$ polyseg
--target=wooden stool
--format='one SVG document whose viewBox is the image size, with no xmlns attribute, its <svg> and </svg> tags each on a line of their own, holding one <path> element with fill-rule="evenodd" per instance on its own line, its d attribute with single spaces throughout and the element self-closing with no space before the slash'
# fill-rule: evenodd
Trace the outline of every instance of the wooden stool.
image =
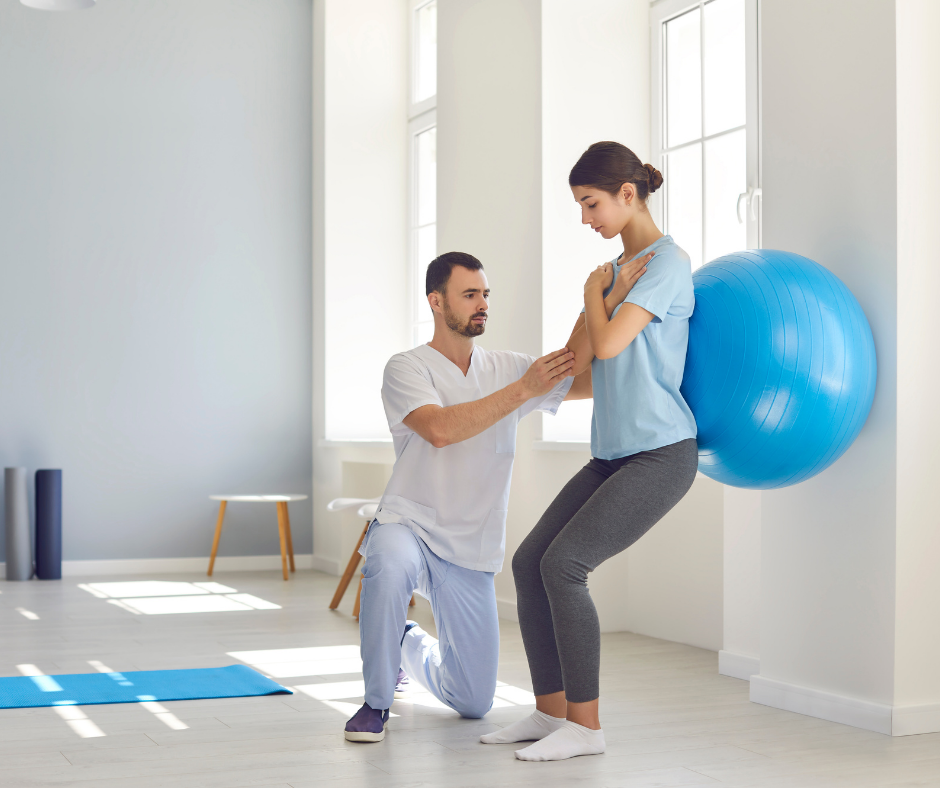
<svg viewBox="0 0 940 788">
<path fill-rule="evenodd" d="M 330 511 L 337 511 L 355 506 L 359 507 L 357 512 L 359 516 L 366 518 L 365 526 L 358 540 L 345 570 L 340 580 L 328 609 L 336 609 L 339 605 L 358 566 L 362 557 L 359 553 L 360 548 L 375 514 L 379 499 L 338 498 L 330 502 L 326 508 Z M 362 579 L 360 575 L 352 616 L 358 620 L 359 616 L 362 584 Z M 413 595 L 408 606 L 415 606 Z"/>
<path fill-rule="evenodd" d="M 242 502 L 272 502 L 276 504 L 283 576 L 284 580 L 289 579 L 288 568 L 288 561 L 290 572 L 295 572 L 295 566 L 292 539 L 288 509 L 288 502 L 308 499 L 306 495 L 210 495 L 210 500 L 221 501 L 207 575 L 212 576 L 220 538 L 225 511 L 229 501 Z"/>
</svg>

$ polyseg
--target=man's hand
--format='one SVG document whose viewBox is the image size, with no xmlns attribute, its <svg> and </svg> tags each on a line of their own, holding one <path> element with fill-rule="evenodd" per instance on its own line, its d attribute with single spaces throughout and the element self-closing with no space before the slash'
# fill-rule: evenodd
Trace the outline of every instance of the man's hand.
<svg viewBox="0 0 940 788">
<path fill-rule="evenodd" d="M 533 362 L 518 383 L 527 400 L 528 399 L 546 394 L 564 378 L 570 376 L 574 365 L 574 354 L 566 348 L 549 353 Z"/>
</svg>

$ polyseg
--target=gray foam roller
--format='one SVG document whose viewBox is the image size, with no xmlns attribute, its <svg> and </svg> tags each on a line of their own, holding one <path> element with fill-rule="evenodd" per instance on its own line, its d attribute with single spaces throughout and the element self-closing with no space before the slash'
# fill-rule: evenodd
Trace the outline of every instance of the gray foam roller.
<svg viewBox="0 0 940 788">
<path fill-rule="evenodd" d="M 30 533 L 29 513 L 27 489 L 27 472 L 25 468 L 6 468 L 4 474 L 6 553 L 6 579 L 10 581 L 29 580 L 33 573 L 33 560 Z"/>
</svg>

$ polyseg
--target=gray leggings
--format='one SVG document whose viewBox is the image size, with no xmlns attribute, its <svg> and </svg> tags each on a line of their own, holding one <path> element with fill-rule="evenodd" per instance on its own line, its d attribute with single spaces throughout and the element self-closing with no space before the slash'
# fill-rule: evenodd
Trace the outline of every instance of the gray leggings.
<svg viewBox="0 0 940 788">
<path fill-rule="evenodd" d="M 596 611 L 587 587 L 587 575 L 604 561 L 630 547 L 682 499 L 694 481 L 698 463 L 696 439 L 689 439 L 664 447 L 613 460 L 592 459 L 563 488 L 512 557 L 512 565 L 517 595 L 519 620 L 536 696 L 564 691 L 569 702 L 586 702 L 599 698 L 600 632 Z"/>
</svg>

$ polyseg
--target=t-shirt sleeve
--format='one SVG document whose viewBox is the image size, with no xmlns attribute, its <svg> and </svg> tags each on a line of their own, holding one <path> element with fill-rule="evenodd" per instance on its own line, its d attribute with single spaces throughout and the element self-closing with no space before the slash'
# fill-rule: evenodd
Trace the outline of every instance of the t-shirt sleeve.
<svg viewBox="0 0 940 788">
<path fill-rule="evenodd" d="M 393 433 L 402 429 L 402 420 L 419 407 L 431 404 L 443 406 L 440 398 L 426 370 L 403 354 L 399 354 L 390 359 L 384 370 L 382 390 L 382 399 L 389 427 Z"/>
<path fill-rule="evenodd" d="M 665 254 L 657 254 L 649 263 L 646 273 L 638 279 L 625 299 L 623 303 L 632 303 L 643 308 L 654 315 L 653 322 L 661 322 L 668 313 L 670 308 L 689 285 L 691 273 L 686 263 L 680 258 Z"/>
<path fill-rule="evenodd" d="M 568 376 L 554 386 L 549 392 L 544 395 L 527 400 L 519 409 L 519 419 L 535 411 L 539 411 L 555 415 L 561 403 L 573 384 L 574 377 Z M 536 359 L 529 355 L 519 353 L 518 358 L 520 371 L 519 378 L 523 376 L 528 368 Z"/>
</svg>

